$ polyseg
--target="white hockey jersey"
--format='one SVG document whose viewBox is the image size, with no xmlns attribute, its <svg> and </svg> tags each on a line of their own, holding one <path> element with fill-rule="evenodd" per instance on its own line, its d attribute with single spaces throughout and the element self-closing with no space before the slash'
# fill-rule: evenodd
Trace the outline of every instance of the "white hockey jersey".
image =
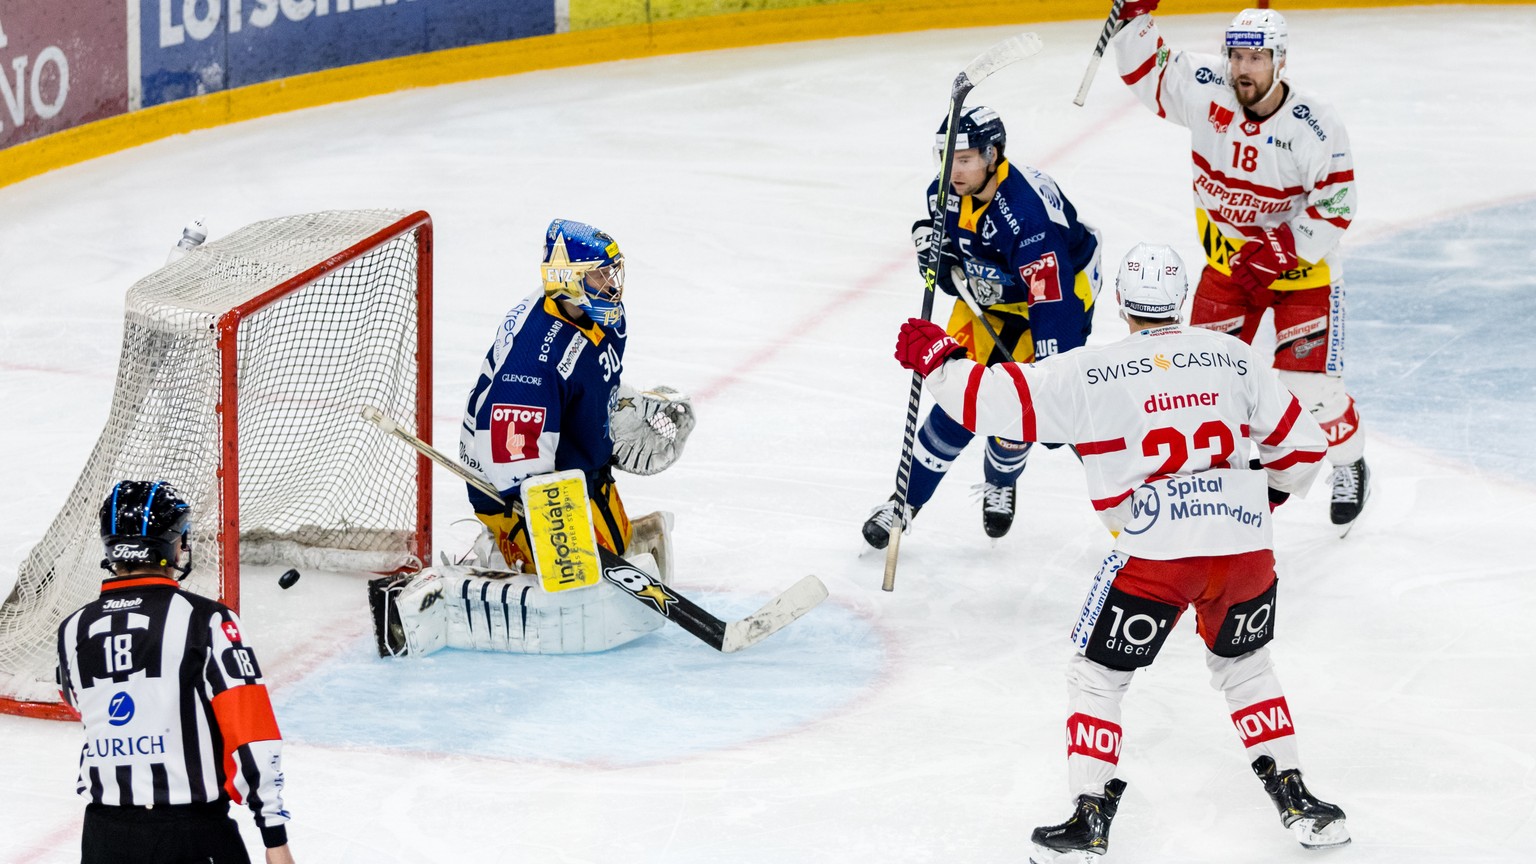
<svg viewBox="0 0 1536 864">
<path fill-rule="evenodd" d="M 1135 333 L 1114 344 L 1081 348 L 1028 365 L 1005 363 L 987 369 L 968 359 L 948 361 L 925 381 L 940 406 L 974 432 L 1025 441 L 1073 442 L 1083 462 L 1093 506 L 1110 530 L 1118 532 L 1117 549 L 1138 557 L 1160 560 L 1272 549 L 1267 488 L 1303 494 L 1319 470 L 1328 442 L 1315 420 L 1281 384 L 1268 362 L 1239 339 L 1213 331 L 1176 324 Z M 1250 470 L 1248 439 L 1254 442 L 1265 471 Z"/>
<path fill-rule="evenodd" d="M 1273 283 L 1273 290 L 1295 290 L 1327 286 L 1342 277 L 1334 250 L 1359 208 L 1351 150 L 1345 128 L 1330 106 L 1292 86 L 1278 111 L 1261 121 L 1249 120 L 1225 78 L 1227 64 L 1221 57 L 1168 49 L 1149 14 L 1132 20 L 1115 39 L 1119 73 L 1141 102 L 1159 115 L 1191 130 L 1197 226 L 1209 266 L 1229 274 L 1228 257 L 1246 243 L 1285 222 L 1291 226 L 1300 263 Z"/>
</svg>

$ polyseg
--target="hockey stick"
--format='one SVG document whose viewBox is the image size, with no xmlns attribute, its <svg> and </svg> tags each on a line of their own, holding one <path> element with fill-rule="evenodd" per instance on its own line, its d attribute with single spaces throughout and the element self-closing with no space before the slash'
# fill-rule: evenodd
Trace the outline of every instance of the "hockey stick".
<svg viewBox="0 0 1536 864">
<path fill-rule="evenodd" d="M 618 555 L 599 547 L 603 577 L 635 599 L 673 622 L 692 635 L 723 653 L 733 653 L 759 643 L 812 609 L 829 595 L 825 586 L 815 575 L 807 575 L 754 613 L 739 620 L 723 621 Z M 411 433 L 373 406 L 364 406 L 361 412 L 363 417 L 382 431 L 403 441 L 504 506 L 506 502 L 494 486 Z"/>
<path fill-rule="evenodd" d="M 1114 0 L 1112 8 L 1097 42 L 1081 85 L 1073 101 L 1076 106 L 1083 107 L 1088 93 L 1091 88 L 1096 72 L 1109 41 L 1123 25 L 1118 19 L 1125 0 Z"/>
<path fill-rule="evenodd" d="M 1005 66 L 1038 53 L 1043 45 L 1035 33 L 1023 33 L 993 45 L 975 58 L 956 78 L 952 86 L 933 226 L 934 238 L 924 266 L 924 290 L 921 317 L 930 320 L 934 304 L 937 275 L 945 233 L 945 224 L 959 120 L 966 96 L 984 79 Z M 909 399 L 901 460 L 897 475 L 896 512 L 887 548 L 882 590 L 893 591 L 901 536 L 905 523 L 905 514 L 916 435 L 922 388 L 922 376 L 914 372 Z"/>
</svg>

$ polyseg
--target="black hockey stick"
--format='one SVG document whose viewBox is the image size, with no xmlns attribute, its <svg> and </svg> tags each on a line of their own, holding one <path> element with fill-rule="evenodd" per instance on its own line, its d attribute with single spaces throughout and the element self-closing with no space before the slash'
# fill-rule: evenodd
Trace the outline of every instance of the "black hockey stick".
<svg viewBox="0 0 1536 864">
<path fill-rule="evenodd" d="M 808 612 L 828 596 L 827 588 L 814 574 L 806 576 L 751 615 L 735 621 L 723 621 L 618 555 L 599 547 L 602 576 L 629 595 L 710 646 L 724 653 L 732 653 L 757 644 Z M 438 464 L 446 468 L 503 506 L 506 502 L 494 486 L 408 431 L 373 406 L 365 406 L 361 412 L 363 417 L 382 431 L 403 441 Z"/>
<path fill-rule="evenodd" d="M 1091 88 L 1096 72 L 1109 41 L 1123 25 L 1118 19 L 1125 0 L 1114 0 L 1111 11 L 1101 32 L 1078 92 L 1073 101 L 1076 106 L 1080 107 L 1084 106 L 1087 94 Z"/>
<path fill-rule="evenodd" d="M 959 119 L 967 94 L 984 79 L 1005 66 L 1038 53 L 1043 45 L 1035 33 L 1023 33 L 993 45 L 975 58 L 956 78 L 952 86 L 933 226 L 934 239 L 924 266 L 924 290 L 921 316 L 924 320 L 931 318 L 945 232 L 945 226 Z M 897 481 L 895 518 L 886 551 L 883 591 L 893 591 L 901 535 L 903 530 L 922 390 L 922 376 L 914 372 L 908 406 L 903 446 Z"/>
</svg>

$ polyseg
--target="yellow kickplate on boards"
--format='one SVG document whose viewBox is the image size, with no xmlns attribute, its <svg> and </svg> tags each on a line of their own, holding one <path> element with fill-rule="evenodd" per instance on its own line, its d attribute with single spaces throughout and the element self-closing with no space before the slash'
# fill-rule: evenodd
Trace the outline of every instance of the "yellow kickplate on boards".
<svg viewBox="0 0 1536 864">
<path fill-rule="evenodd" d="M 601 579 L 601 569 L 583 472 L 572 470 L 530 477 L 521 484 L 522 498 L 535 560 L 535 567 L 545 591 L 556 592 L 594 585 Z"/>
</svg>

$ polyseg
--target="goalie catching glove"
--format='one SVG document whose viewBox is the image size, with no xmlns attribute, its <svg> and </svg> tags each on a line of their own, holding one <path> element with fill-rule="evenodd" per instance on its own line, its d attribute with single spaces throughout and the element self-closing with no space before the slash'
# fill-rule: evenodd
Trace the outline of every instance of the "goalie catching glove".
<svg viewBox="0 0 1536 864">
<path fill-rule="evenodd" d="M 656 474 L 671 466 L 680 456 L 686 441 L 697 422 L 689 397 L 669 387 L 661 386 L 640 392 L 621 384 L 609 419 L 616 466 L 628 473 L 640 475 Z"/>
</svg>

